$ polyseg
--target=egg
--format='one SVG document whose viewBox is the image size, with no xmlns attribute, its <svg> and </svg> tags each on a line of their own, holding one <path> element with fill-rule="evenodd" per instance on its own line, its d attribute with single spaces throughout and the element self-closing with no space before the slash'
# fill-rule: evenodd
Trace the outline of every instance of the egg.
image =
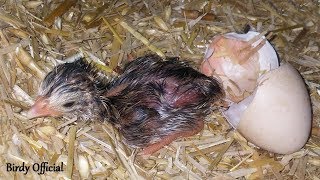
<svg viewBox="0 0 320 180">
<path fill-rule="evenodd" d="M 230 33 L 216 36 L 208 48 L 200 68 L 201 72 L 209 76 L 213 76 L 220 80 L 223 85 L 226 96 L 225 100 L 230 108 L 222 112 L 230 124 L 244 136 L 249 141 L 262 148 L 271 152 L 282 154 L 288 154 L 296 151 L 302 148 L 308 140 L 311 129 L 312 114 L 310 98 L 304 82 L 297 70 L 289 64 L 279 65 L 278 58 L 275 50 L 262 34 L 250 31 L 246 34 Z"/>
<path fill-rule="evenodd" d="M 286 154 L 294 152 L 302 148 L 307 141 L 310 133 L 312 120 L 311 111 L 311 105 L 309 96 L 303 80 L 298 72 L 289 64 L 285 64 L 276 69 L 265 74 L 259 80 L 259 85 L 255 93 L 240 103 L 232 105 L 224 114 L 229 122 L 247 139 L 258 146 L 269 151 L 281 154 Z"/>
<path fill-rule="evenodd" d="M 229 33 L 222 35 L 215 36 L 212 42 L 209 46 L 205 55 L 205 59 L 200 68 L 201 72 L 209 76 L 213 75 L 219 78 L 223 85 L 227 99 L 233 102 L 238 102 L 242 100 L 253 92 L 257 85 L 257 79 L 264 73 L 278 67 L 279 66 L 277 54 L 271 45 L 261 33 L 250 31 L 245 34 Z"/>
</svg>

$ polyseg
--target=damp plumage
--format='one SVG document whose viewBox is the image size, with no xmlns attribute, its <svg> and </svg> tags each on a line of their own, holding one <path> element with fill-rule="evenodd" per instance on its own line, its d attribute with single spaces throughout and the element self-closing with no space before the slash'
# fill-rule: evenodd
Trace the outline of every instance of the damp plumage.
<svg viewBox="0 0 320 180">
<path fill-rule="evenodd" d="M 73 116 L 83 120 L 93 120 L 108 121 L 118 128 L 126 143 L 132 147 L 139 147 L 144 149 L 142 154 L 151 154 L 179 137 L 184 137 L 194 135 L 203 129 L 204 121 L 205 117 L 209 114 L 211 105 L 220 100 L 223 95 L 220 84 L 215 79 L 206 76 L 193 69 L 186 63 L 181 61 L 176 58 L 168 58 L 164 60 L 156 55 L 148 55 L 135 59 L 126 65 L 122 74 L 110 81 L 105 79 L 99 75 L 99 71 L 91 64 L 82 59 L 76 61 L 72 63 L 65 63 L 54 68 L 45 78 L 41 84 L 36 102 L 31 108 L 28 113 L 30 117 L 49 116 Z"/>
</svg>

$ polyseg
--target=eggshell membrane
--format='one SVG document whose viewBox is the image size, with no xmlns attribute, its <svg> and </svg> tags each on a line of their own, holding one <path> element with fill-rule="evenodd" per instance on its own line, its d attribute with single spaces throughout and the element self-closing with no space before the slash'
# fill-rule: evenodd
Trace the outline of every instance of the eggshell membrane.
<svg viewBox="0 0 320 180">
<path fill-rule="evenodd" d="M 265 71 L 269 71 L 279 67 L 279 61 L 276 52 L 272 46 L 267 40 L 264 45 L 258 50 L 259 58 L 258 56 L 259 61 L 260 69 L 259 75 L 263 75 L 260 73 L 264 73 Z M 248 41 L 257 36 L 261 33 L 258 32 L 250 31 L 245 34 L 241 34 L 233 33 L 235 32 L 225 34 L 224 37 L 232 39 L 236 39 L 244 41 Z M 257 41 L 253 43 L 252 46 L 255 47 L 261 42 L 259 41 Z M 262 36 L 261 40 L 265 39 L 265 36 Z"/>
<path fill-rule="evenodd" d="M 257 80 L 262 73 L 276 68 L 279 66 L 276 52 L 268 41 L 256 52 L 252 54 L 249 58 L 245 58 L 248 53 L 254 52 L 253 48 L 259 45 L 265 37 L 263 36 L 251 44 L 248 41 L 260 35 L 258 32 L 250 31 L 246 34 L 228 33 L 224 35 L 220 35 L 215 37 L 209 46 L 205 56 L 205 60 L 201 66 L 201 72 L 209 76 L 216 75 L 222 83 L 226 92 L 226 97 L 234 102 L 239 102 L 253 92 L 257 84 Z M 252 47 L 250 48 L 244 48 L 246 47 Z"/>
<path fill-rule="evenodd" d="M 236 112 L 241 115 L 239 124 L 236 123 L 232 116 L 230 116 L 232 108 L 225 112 L 228 120 L 233 122 L 233 124 L 246 139 L 260 147 L 269 151 L 281 154 L 286 154 L 294 152 L 302 148 L 308 139 L 311 128 L 311 105 L 309 96 L 303 80 L 298 72 L 289 64 L 285 64 L 274 70 L 263 75 L 259 81 L 259 86 L 254 96 L 250 101 L 246 109 L 242 103 L 242 112 Z M 233 108 L 236 109 L 235 106 L 240 106 L 236 103 Z"/>
</svg>

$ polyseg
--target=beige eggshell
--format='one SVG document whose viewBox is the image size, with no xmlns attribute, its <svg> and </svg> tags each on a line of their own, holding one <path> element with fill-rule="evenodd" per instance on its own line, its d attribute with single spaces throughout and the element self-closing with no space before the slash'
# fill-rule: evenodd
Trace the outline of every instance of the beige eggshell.
<svg viewBox="0 0 320 180">
<path fill-rule="evenodd" d="M 311 105 L 310 98 L 303 80 L 298 72 L 289 64 L 285 64 L 274 70 L 267 73 L 259 79 L 259 85 L 255 94 L 251 101 L 252 101 L 241 114 L 239 125 L 233 122 L 233 124 L 243 136 L 251 142 L 260 147 L 269 151 L 281 154 L 286 154 L 294 152 L 302 148 L 308 139 L 311 128 Z M 224 112 L 230 122 L 229 112 Z"/>
<path fill-rule="evenodd" d="M 250 31 L 245 34 L 229 33 L 222 35 L 218 35 L 214 37 L 205 54 L 204 60 L 200 68 L 201 72 L 208 76 L 216 76 L 222 83 L 226 95 L 226 99 L 232 102 L 239 102 L 251 94 L 255 89 L 257 85 L 259 77 L 264 73 L 279 67 L 278 58 L 276 52 L 270 43 L 267 41 L 265 36 L 257 32 Z"/>
</svg>

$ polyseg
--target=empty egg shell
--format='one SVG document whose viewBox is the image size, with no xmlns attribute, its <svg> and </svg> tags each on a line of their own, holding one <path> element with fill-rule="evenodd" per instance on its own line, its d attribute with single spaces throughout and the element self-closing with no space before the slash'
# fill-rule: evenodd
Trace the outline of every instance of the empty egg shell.
<svg viewBox="0 0 320 180">
<path fill-rule="evenodd" d="M 257 85 L 257 80 L 262 74 L 279 66 L 277 54 L 271 45 L 261 33 L 250 31 L 245 34 L 229 33 L 222 35 L 215 36 L 212 42 L 209 46 L 205 55 L 205 59 L 201 66 L 201 72 L 209 76 L 217 76 L 221 81 L 223 85 L 227 99 L 233 102 L 238 102 L 242 100 L 253 92 Z"/>
<path fill-rule="evenodd" d="M 252 95 L 240 102 L 232 105 L 224 114 L 229 122 L 245 137 L 251 142 L 260 147 L 275 153 L 286 154 L 294 152 L 302 148 L 308 139 L 310 133 L 312 120 L 311 111 L 311 105 L 310 98 L 302 78 L 298 72 L 289 64 L 285 64 L 276 69 L 269 72 L 258 79 L 259 85 L 256 90 Z"/>
</svg>

